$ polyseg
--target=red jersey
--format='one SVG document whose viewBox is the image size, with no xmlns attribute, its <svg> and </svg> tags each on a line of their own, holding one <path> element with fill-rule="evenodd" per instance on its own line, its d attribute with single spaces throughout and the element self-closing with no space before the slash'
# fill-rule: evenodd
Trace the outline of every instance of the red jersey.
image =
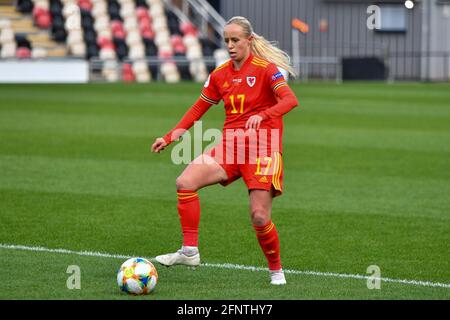
<svg viewBox="0 0 450 320">
<path fill-rule="evenodd" d="M 169 144 L 180 137 L 185 130 L 189 129 L 213 104 L 217 104 L 223 99 L 226 116 L 223 129 L 244 129 L 247 121 L 252 115 L 258 115 L 262 117 L 260 128 L 269 131 L 269 136 L 276 129 L 277 138 L 280 152 L 283 126 L 282 116 L 298 104 L 296 97 L 287 84 L 282 74 L 274 64 L 266 60 L 250 54 L 239 70 L 235 70 L 233 62 L 230 60 L 213 70 L 204 85 L 200 98 L 196 102 L 186 113 L 178 124 L 162 138 Z"/>
</svg>

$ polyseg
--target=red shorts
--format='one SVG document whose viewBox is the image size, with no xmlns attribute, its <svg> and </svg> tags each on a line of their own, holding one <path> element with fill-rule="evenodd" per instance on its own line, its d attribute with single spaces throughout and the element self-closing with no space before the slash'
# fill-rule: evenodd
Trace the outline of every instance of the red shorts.
<svg viewBox="0 0 450 320">
<path fill-rule="evenodd" d="M 226 148 L 221 143 L 205 153 L 214 158 L 216 162 L 222 166 L 226 172 L 228 180 L 220 183 L 225 186 L 242 177 L 248 188 L 248 190 L 257 189 L 270 191 L 273 187 L 274 193 L 274 197 L 278 196 L 282 194 L 283 168 L 282 154 L 277 151 L 269 151 L 264 154 L 250 154 L 247 147 L 246 152 L 246 156 L 240 158 L 235 149 L 231 152 L 233 159 L 229 159 L 225 156 Z"/>
</svg>

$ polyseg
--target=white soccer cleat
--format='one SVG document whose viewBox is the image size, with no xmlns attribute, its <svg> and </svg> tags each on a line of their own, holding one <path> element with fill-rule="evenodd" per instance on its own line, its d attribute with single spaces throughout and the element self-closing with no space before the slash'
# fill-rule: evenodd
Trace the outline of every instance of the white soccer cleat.
<svg viewBox="0 0 450 320">
<path fill-rule="evenodd" d="M 285 285 L 286 283 L 286 281 L 283 270 L 279 269 L 281 270 L 278 270 L 270 271 L 270 276 L 272 286 L 273 285 Z"/>
<path fill-rule="evenodd" d="M 200 265 L 200 256 L 199 252 L 196 253 L 192 255 L 186 255 L 186 254 L 182 252 L 184 251 L 181 249 L 177 251 L 178 252 L 162 255 L 156 256 L 156 261 L 163 265 L 167 266 L 178 265 L 184 265 L 191 266 L 195 267 Z"/>
</svg>

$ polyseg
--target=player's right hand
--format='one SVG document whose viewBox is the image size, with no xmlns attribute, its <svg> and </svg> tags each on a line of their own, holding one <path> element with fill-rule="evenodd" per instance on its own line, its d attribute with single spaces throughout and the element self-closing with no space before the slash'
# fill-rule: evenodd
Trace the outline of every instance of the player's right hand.
<svg viewBox="0 0 450 320">
<path fill-rule="evenodd" d="M 158 139 L 157 137 L 151 148 L 151 151 L 154 152 L 158 153 L 163 150 L 168 145 L 164 139 L 160 137 Z"/>
</svg>

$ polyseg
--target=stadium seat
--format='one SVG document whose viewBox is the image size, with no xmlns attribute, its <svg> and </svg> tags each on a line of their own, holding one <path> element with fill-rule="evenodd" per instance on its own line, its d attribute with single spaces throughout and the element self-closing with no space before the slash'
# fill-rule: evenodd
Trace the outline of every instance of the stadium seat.
<svg viewBox="0 0 450 320">
<path fill-rule="evenodd" d="M 132 66 L 132 69 L 135 75 L 137 83 L 138 82 L 149 82 L 151 79 L 151 75 L 144 60 L 139 60 L 141 61 L 135 61 Z"/>
<path fill-rule="evenodd" d="M 181 36 L 177 34 L 171 36 L 171 44 L 174 49 L 174 51 L 176 55 L 185 57 L 186 53 L 186 48 L 183 42 L 183 40 Z"/>
<path fill-rule="evenodd" d="M 98 33 L 100 30 L 109 29 L 110 27 L 110 20 L 108 16 L 107 15 L 103 15 L 98 17 L 97 17 L 94 23 L 94 28 Z"/>
<path fill-rule="evenodd" d="M 146 56 L 157 56 L 158 54 L 158 50 L 156 46 L 156 45 L 152 39 L 144 38 L 143 37 L 143 41 L 145 46 L 146 52 Z"/>
<path fill-rule="evenodd" d="M 47 50 L 44 48 L 33 48 L 31 53 L 31 57 L 34 59 L 38 59 L 45 58 L 48 56 Z"/>
<path fill-rule="evenodd" d="M 17 0 L 16 5 L 17 10 L 22 13 L 27 14 L 31 13 L 34 7 L 34 5 L 32 1 L 30 0 Z"/>
<path fill-rule="evenodd" d="M 65 22 L 61 11 L 53 14 L 52 12 L 52 30 L 58 31 L 56 30 L 63 29 L 64 31 L 64 22 Z"/>
<path fill-rule="evenodd" d="M 128 46 L 139 45 L 137 44 L 142 44 L 142 39 L 140 35 L 139 31 L 135 30 L 130 30 L 132 31 L 129 31 L 126 38 L 126 42 Z"/>
<path fill-rule="evenodd" d="M 150 11 L 150 15 L 154 18 L 160 17 L 164 16 L 165 12 L 162 3 L 156 3 L 152 5 L 151 4 L 149 11 Z"/>
<path fill-rule="evenodd" d="M 91 13 L 94 18 L 96 18 L 101 15 L 107 14 L 107 5 L 106 1 L 95 1 L 93 4 L 93 9 L 92 7 Z"/>
<path fill-rule="evenodd" d="M 28 50 L 31 50 L 32 49 L 30 41 L 26 38 L 26 35 L 20 34 L 16 34 L 15 36 L 15 40 L 18 48 L 23 47 L 30 49 Z"/>
<path fill-rule="evenodd" d="M 115 82 L 119 80 L 119 78 L 118 63 L 114 60 L 108 60 L 103 64 L 102 75 L 108 82 Z"/>
<path fill-rule="evenodd" d="M 200 43 L 202 48 L 202 52 L 203 56 L 213 56 L 215 51 L 216 50 L 220 48 L 214 43 L 214 42 L 209 39 L 205 38 L 199 38 Z"/>
<path fill-rule="evenodd" d="M 89 11 L 81 10 L 81 25 L 83 29 L 92 28 L 93 28 L 94 20 L 90 12 Z"/>
<path fill-rule="evenodd" d="M 34 21 L 37 26 L 42 29 L 49 29 L 51 26 L 52 20 L 51 15 L 49 9 L 49 2 L 44 0 L 39 0 L 35 2 L 35 5 L 33 9 L 32 14 Z"/>
<path fill-rule="evenodd" d="M 163 60 L 171 60 L 172 56 L 173 58 L 173 53 L 170 47 L 162 47 L 158 52 L 158 57 Z"/>
<path fill-rule="evenodd" d="M 87 44 L 86 53 L 86 58 L 89 59 L 93 58 L 94 57 L 98 57 L 99 55 L 99 49 L 97 45 L 90 43 L 91 44 Z"/>
<path fill-rule="evenodd" d="M 149 6 L 146 0 L 135 0 L 136 4 L 136 7 L 143 7 L 148 10 Z"/>
<path fill-rule="evenodd" d="M 119 11 L 122 18 L 125 19 L 130 18 L 128 17 L 134 18 L 135 16 L 135 7 L 134 2 L 128 1 L 124 1 L 121 5 L 120 11 Z"/>
<path fill-rule="evenodd" d="M 180 29 L 184 35 L 191 35 L 196 37 L 198 33 L 197 29 L 195 27 L 192 23 L 188 22 L 184 22 L 180 24 Z"/>
<path fill-rule="evenodd" d="M 124 26 L 125 30 L 129 31 L 132 30 L 137 30 L 139 26 L 138 27 L 138 22 L 136 17 L 132 16 L 129 16 L 124 18 Z"/>
<path fill-rule="evenodd" d="M 16 51 L 16 56 L 17 58 L 22 59 L 31 58 L 31 50 L 29 48 L 25 47 L 18 47 Z"/>
<path fill-rule="evenodd" d="M 112 38 L 109 36 L 107 36 L 99 35 L 97 39 L 97 44 L 101 49 L 108 48 L 109 48 L 114 50 L 115 48 Z"/>
<path fill-rule="evenodd" d="M 89 0 L 78 0 L 78 5 L 80 8 L 81 9 L 87 11 L 91 11 L 93 6 L 92 2 Z"/>
<path fill-rule="evenodd" d="M 139 20 L 143 18 L 145 18 L 149 17 L 148 8 L 144 6 L 138 6 L 136 9 L 136 15 Z"/>
<path fill-rule="evenodd" d="M 99 56 L 99 47 L 97 43 L 97 33 L 94 28 L 94 19 L 90 11 L 85 9 L 81 9 L 81 17 L 82 21 L 81 24 L 83 31 L 85 47 L 85 55 L 87 59 L 91 59 L 91 58 Z M 86 9 L 88 6 L 86 4 Z"/>
<path fill-rule="evenodd" d="M 96 45 L 97 34 L 96 33 L 94 29 L 84 29 L 84 40 L 87 45 Z"/>
<path fill-rule="evenodd" d="M 108 5 L 107 10 L 111 20 L 122 20 L 121 16 L 120 15 L 120 4 L 115 0 L 108 0 Z"/>
<path fill-rule="evenodd" d="M 155 38 L 155 33 L 151 28 L 151 26 L 144 25 L 140 25 L 140 26 L 139 30 L 142 37 L 142 38 L 149 39 L 151 40 Z"/>
<path fill-rule="evenodd" d="M 129 53 L 128 55 L 131 60 L 144 59 L 145 57 L 145 49 L 144 45 L 140 43 L 140 44 L 130 46 Z"/>
<path fill-rule="evenodd" d="M 108 48 L 101 48 L 99 54 L 100 59 L 103 60 L 115 60 L 116 58 L 116 53 L 114 49 Z"/>
<path fill-rule="evenodd" d="M 57 15 L 62 14 L 62 10 L 63 6 L 60 0 L 50 0 L 50 6 L 49 10 L 51 15 L 53 16 Z"/>
<path fill-rule="evenodd" d="M 111 20 L 110 25 L 111 30 L 113 34 L 118 31 L 124 31 L 123 22 L 120 20 Z"/>
<path fill-rule="evenodd" d="M 70 47 L 78 43 L 83 42 L 83 34 L 82 30 L 71 30 L 68 35 L 67 39 L 67 43 L 69 47 Z"/>
<path fill-rule="evenodd" d="M 119 60 L 121 61 L 128 56 L 129 49 L 124 39 L 118 38 L 113 38 L 116 53 Z"/>
<path fill-rule="evenodd" d="M 132 65 L 129 63 L 124 63 L 122 67 L 122 80 L 125 82 L 134 82 L 136 79 L 134 73 L 132 69 Z"/>
<path fill-rule="evenodd" d="M 7 59 L 8 58 L 14 58 L 16 53 L 17 46 L 15 42 L 9 42 L 1 45 L 1 58 Z"/>
<path fill-rule="evenodd" d="M 208 75 L 208 71 L 204 62 L 200 60 L 198 61 L 192 61 L 189 65 L 189 69 L 190 73 L 192 76 L 193 80 L 198 82 L 202 82 L 206 81 Z"/>
<path fill-rule="evenodd" d="M 162 64 L 160 69 L 165 81 L 169 83 L 173 83 L 181 81 L 180 80 L 180 75 L 177 68 L 176 64 L 173 62 L 166 62 Z"/>
<path fill-rule="evenodd" d="M 0 44 L 5 44 L 9 42 L 14 42 L 15 40 L 14 31 L 10 28 L 5 28 L 1 30 L 0 37 Z"/>
<path fill-rule="evenodd" d="M 0 19 L 0 32 L 2 29 L 11 28 L 11 21 L 8 19 Z"/>
<path fill-rule="evenodd" d="M 84 42 L 82 41 L 81 41 L 73 44 L 70 48 L 70 52 L 71 52 L 73 56 L 79 57 L 83 57 L 86 56 L 86 46 Z"/>
</svg>

